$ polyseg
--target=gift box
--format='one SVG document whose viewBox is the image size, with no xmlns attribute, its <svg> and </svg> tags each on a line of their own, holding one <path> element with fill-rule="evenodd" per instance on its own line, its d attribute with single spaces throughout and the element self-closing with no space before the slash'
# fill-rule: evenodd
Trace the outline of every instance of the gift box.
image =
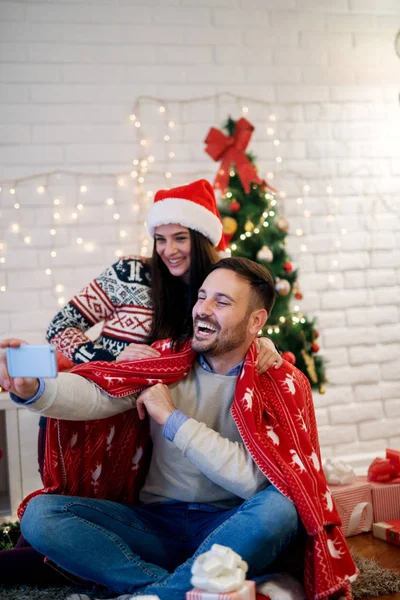
<svg viewBox="0 0 400 600">
<path fill-rule="evenodd" d="M 400 485 L 395 483 L 386 483 L 370 482 L 372 493 L 373 508 L 374 518 L 374 522 L 387 522 L 393 520 L 400 519 Z"/>
<path fill-rule="evenodd" d="M 243 587 L 238 590 L 226 593 L 210 592 L 196 588 L 186 593 L 186 600 L 256 600 L 256 589 L 254 581 L 245 581 Z"/>
<path fill-rule="evenodd" d="M 365 478 L 357 477 L 353 483 L 346 485 L 331 485 L 329 488 L 342 521 L 342 530 L 346 538 L 357 534 L 363 532 L 371 531 L 373 520 L 373 513 L 371 489 L 371 483 Z"/>
<path fill-rule="evenodd" d="M 374 523 L 372 528 L 373 536 L 377 538 L 388 542 L 400 546 L 400 520 L 390 520 L 386 522 L 382 522 Z"/>
</svg>

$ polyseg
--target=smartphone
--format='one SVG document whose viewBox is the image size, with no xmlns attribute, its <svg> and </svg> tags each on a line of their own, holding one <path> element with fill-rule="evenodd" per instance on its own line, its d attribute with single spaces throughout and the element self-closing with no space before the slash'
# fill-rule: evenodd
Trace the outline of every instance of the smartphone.
<svg viewBox="0 0 400 600">
<path fill-rule="evenodd" d="M 50 345 L 22 345 L 16 348 L 6 347 L 6 356 L 8 372 L 11 377 L 26 377 L 37 378 L 41 377 L 48 378 L 53 378 L 57 377 L 58 369 L 57 370 L 56 350 Z"/>
</svg>

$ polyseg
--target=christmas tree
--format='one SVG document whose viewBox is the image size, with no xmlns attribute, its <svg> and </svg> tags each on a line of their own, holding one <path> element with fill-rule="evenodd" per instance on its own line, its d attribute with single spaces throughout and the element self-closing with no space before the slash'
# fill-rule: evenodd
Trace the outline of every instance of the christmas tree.
<svg viewBox="0 0 400 600">
<path fill-rule="evenodd" d="M 297 281 L 298 274 L 286 249 L 286 240 L 289 229 L 289 222 L 285 216 L 277 212 L 276 191 L 264 181 L 260 179 L 255 168 L 255 157 L 244 151 L 254 128 L 244 118 L 237 121 L 229 119 L 224 127 L 229 137 L 215 128 L 211 129 L 206 139 L 206 151 L 216 160 L 223 160 L 214 184 L 222 193 L 219 205 L 220 212 L 223 219 L 223 230 L 233 256 L 242 256 L 263 264 L 269 269 L 276 283 L 277 298 L 273 309 L 263 333 L 272 339 L 282 351 L 284 358 L 297 366 L 308 378 L 312 386 L 324 392 L 325 375 L 324 360 L 319 354 L 319 346 L 317 341 L 319 334 L 315 327 L 315 320 L 310 320 L 300 311 L 299 307 L 294 308 L 294 300 L 301 300 L 302 296 Z"/>
</svg>

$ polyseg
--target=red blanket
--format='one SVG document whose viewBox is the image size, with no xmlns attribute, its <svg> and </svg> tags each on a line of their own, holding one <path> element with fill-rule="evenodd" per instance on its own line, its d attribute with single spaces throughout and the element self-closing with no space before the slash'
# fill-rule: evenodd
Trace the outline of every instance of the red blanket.
<svg viewBox="0 0 400 600">
<path fill-rule="evenodd" d="M 322 468 L 312 397 L 308 380 L 302 373 L 286 361 L 280 369 L 271 369 L 260 377 L 256 372 L 256 349 L 254 344 L 248 351 L 240 376 L 237 381 L 231 413 L 245 445 L 256 463 L 273 485 L 294 502 L 308 535 L 305 557 L 304 582 L 309 600 L 336 599 L 351 600 L 350 580 L 354 578 L 357 571 L 340 528 L 340 519 L 330 494 Z M 130 410 L 121 415 L 101 420 L 84 422 L 49 420 L 46 447 L 44 477 L 45 488 L 33 493 L 24 500 L 19 510 L 21 517 L 29 499 L 38 493 L 57 493 L 102 498 L 125 503 L 134 502 L 148 469 L 150 450 L 148 422 L 139 421 L 136 410 Z M 118 363 L 96 362 L 79 365 L 71 371 L 90 380 L 113 397 L 122 397 L 159 382 L 171 384 L 185 377 L 191 368 L 195 356 L 188 341 L 179 352 L 172 352 L 169 340 L 154 344 L 161 352 L 160 358 Z"/>
</svg>

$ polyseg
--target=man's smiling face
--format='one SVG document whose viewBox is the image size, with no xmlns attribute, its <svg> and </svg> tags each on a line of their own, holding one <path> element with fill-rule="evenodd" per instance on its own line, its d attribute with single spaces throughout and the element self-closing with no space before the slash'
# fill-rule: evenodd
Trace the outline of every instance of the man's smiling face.
<svg viewBox="0 0 400 600">
<path fill-rule="evenodd" d="M 232 271 L 225 269 L 216 269 L 206 278 L 198 293 L 198 299 L 192 311 L 194 331 L 191 343 L 192 347 L 195 351 L 217 357 L 233 350 L 239 349 L 242 345 L 246 350 L 253 335 L 248 332 L 250 293 L 250 286 L 248 282 L 238 276 Z"/>
</svg>

